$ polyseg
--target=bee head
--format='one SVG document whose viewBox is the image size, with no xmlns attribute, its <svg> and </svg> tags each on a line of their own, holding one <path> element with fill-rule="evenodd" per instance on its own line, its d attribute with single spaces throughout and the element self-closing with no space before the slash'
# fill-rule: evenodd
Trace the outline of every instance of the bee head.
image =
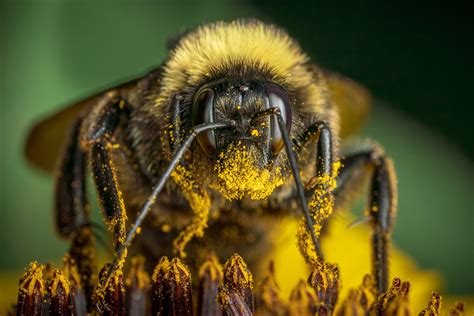
<svg viewBox="0 0 474 316">
<path fill-rule="evenodd" d="M 229 128 L 225 129 L 213 130 L 200 134 L 197 139 L 199 145 L 205 154 L 214 159 L 221 157 L 227 150 L 230 145 L 238 143 L 255 152 L 260 152 L 262 166 L 271 162 L 283 148 L 282 136 L 275 117 L 271 116 L 255 119 L 257 114 L 272 107 L 279 107 L 286 124 L 287 132 L 290 133 L 292 122 L 292 112 L 287 93 L 283 88 L 276 84 L 257 81 L 227 81 L 223 82 L 215 82 L 201 87 L 194 96 L 192 110 L 192 122 L 194 126 L 218 122 L 227 124 Z"/>
<path fill-rule="evenodd" d="M 271 181 L 270 189 L 275 185 L 279 167 L 285 179 L 289 173 L 289 166 L 279 125 L 274 115 L 266 116 L 261 112 L 274 107 L 279 108 L 291 140 L 299 138 L 307 125 L 317 121 L 336 122 L 337 114 L 333 109 L 325 80 L 321 71 L 310 63 L 310 59 L 284 30 L 255 20 L 238 20 L 229 22 L 218 22 L 204 25 L 186 34 L 177 41 L 164 65 L 157 72 L 142 83 L 133 103 L 140 105 L 133 115 L 131 126 L 131 138 L 138 154 L 141 167 L 152 180 L 158 177 L 163 167 L 163 155 L 170 160 L 182 139 L 187 136 L 193 126 L 214 123 L 223 123 L 228 127 L 205 131 L 198 136 L 189 161 L 196 173 L 202 173 L 210 177 L 206 183 L 220 182 L 220 192 L 225 191 L 227 196 L 236 197 L 232 192 L 247 192 L 259 184 L 262 188 Z M 234 183 L 241 188 L 230 189 Z M 265 194 L 253 194 L 257 198 Z"/>
<path fill-rule="evenodd" d="M 262 199 L 267 197 L 275 187 L 282 184 L 281 171 L 278 166 L 273 166 L 273 162 L 284 146 L 281 132 L 275 117 L 271 116 L 256 116 L 261 112 L 273 107 L 279 108 L 286 123 L 286 129 L 289 134 L 292 123 L 292 112 L 288 96 L 285 90 L 277 84 L 258 81 L 225 81 L 211 83 L 200 88 L 193 98 L 192 113 L 192 122 L 194 126 L 212 123 L 225 123 L 228 128 L 207 131 L 199 135 L 197 140 L 203 152 L 214 161 L 218 179 L 214 187 L 230 199 L 237 199 L 247 194 L 254 199 Z"/>
</svg>

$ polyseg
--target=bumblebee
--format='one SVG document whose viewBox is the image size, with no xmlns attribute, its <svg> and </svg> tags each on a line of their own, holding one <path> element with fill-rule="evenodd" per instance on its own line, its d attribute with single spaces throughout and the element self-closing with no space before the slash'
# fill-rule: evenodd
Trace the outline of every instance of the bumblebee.
<svg viewBox="0 0 474 316">
<path fill-rule="evenodd" d="M 395 175 L 391 160 L 379 146 L 374 145 L 346 156 L 341 156 L 340 143 L 364 121 L 370 105 L 370 95 L 365 89 L 352 81 L 316 66 L 289 35 L 283 29 L 254 20 L 237 20 L 207 24 L 186 33 L 174 42 L 164 63 L 144 76 L 107 90 L 72 105 L 38 123 L 30 133 L 26 148 L 27 158 L 41 169 L 55 170 L 55 222 L 59 235 L 72 241 L 71 255 L 76 259 L 87 291 L 92 291 L 94 241 L 86 190 L 87 168 L 91 171 L 100 206 L 106 222 L 114 237 L 116 253 L 109 275 L 125 261 L 127 250 L 147 256 L 151 264 L 164 255 L 188 256 L 191 265 L 210 250 L 225 258 L 238 251 L 252 267 L 274 247 L 271 236 L 278 218 L 304 214 L 297 238 L 300 251 L 310 264 L 324 255 L 318 245 L 322 228 L 332 212 L 364 178 L 370 179 L 367 218 L 372 227 L 373 271 L 378 293 L 386 292 L 388 275 L 388 250 L 396 206 Z"/>
</svg>

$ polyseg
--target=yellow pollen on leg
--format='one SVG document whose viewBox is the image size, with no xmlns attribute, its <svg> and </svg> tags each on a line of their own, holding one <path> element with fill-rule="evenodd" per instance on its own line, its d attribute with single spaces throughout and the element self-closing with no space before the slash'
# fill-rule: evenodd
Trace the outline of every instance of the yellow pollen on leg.
<svg viewBox="0 0 474 316">
<path fill-rule="evenodd" d="M 326 219 L 332 214 L 334 207 L 334 198 L 332 191 L 337 187 L 336 179 L 341 163 L 338 161 L 333 164 L 333 171 L 331 175 L 327 174 L 318 177 L 314 180 L 310 180 L 311 182 L 316 183 L 313 195 L 308 205 L 313 221 L 313 226 L 316 237 L 320 237 L 321 230 Z M 298 244 L 300 251 L 309 263 L 313 263 L 317 260 L 317 256 L 314 247 L 310 233 L 308 229 L 306 221 L 302 218 L 297 235 Z"/>
<path fill-rule="evenodd" d="M 181 258 L 187 257 L 184 249 L 189 241 L 194 237 L 202 237 L 204 233 L 204 229 L 207 228 L 209 213 L 211 203 L 210 198 L 206 190 L 198 186 L 193 179 L 192 172 L 186 169 L 184 166 L 180 165 L 172 172 L 172 177 L 180 188 L 184 196 L 187 200 L 195 216 L 191 223 L 182 231 L 178 235 L 173 242 L 174 247 Z"/>
</svg>

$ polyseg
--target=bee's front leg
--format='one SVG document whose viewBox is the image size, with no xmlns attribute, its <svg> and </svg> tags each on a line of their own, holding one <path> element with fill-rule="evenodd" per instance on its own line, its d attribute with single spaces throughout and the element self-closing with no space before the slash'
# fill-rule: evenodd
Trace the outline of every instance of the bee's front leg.
<svg viewBox="0 0 474 316">
<path fill-rule="evenodd" d="M 368 208 L 367 215 L 373 230 L 371 241 L 372 245 L 372 270 L 375 280 L 378 294 L 386 292 L 388 284 L 388 264 L 391 233 L 396 211 L 397 195 L 396 177 L 392 161 L 378 146 L 373 148 L 356 153 L 341 159 L 342 166 L 339 172 L 336 191 L 334 191 L 336 199 L 343 198 L 343 195 L 349 191 L 351 187 L 360 183 L 357 178 L 366 175 L 371 176 L 371 185 L 368 200 Z"/>
<path fill-rule="evenodd" d="M 116 250 L 124 243 L 126 235 L 126 212 L 125 205 L 119 185 L 117 177 L 117 172 L 112 158 L 113 152 L 119 145 L 115 144 L 114 135 L 121 119 L 126 116 L 126 103 L 114 92 L 110 92 L 101 99 L 87 115 L 82 125 L 80 138 L 82 150 L 90 152 L 90 158 L 91 168 L 101 210 L 103 213 L 109 230 L 113 232 Z M 100 294 L 106 284 L 100 284 L 97 288 L 94 296 L 97 304 L 101 305 Z"/>
<path fill-rule="evenodd" d="M 329 126 L 324 122 L 316 122 L 308 127 L 300 139 L 296 144 L 296 150 L 301 150 L 301 148 L 310 142 L 316 142 L 316 161 L 315 166 L 316 174 L 306 185 L 306 196 L 309 202 L 308 207 L 311 213 L 316 236 L 319 237 L 323 225 L 326 219 L 331 215 L 334 205 L 334 200 L 333 191 L 336 185 L 335 178 L 337 171 L 337 166 L 335 162 L 333 142 L 333 134 Z M 305 257 L 307 261 L 312 262 L 316 259 L 312 250 L 307 231 L 302 222 L 298 234 L 298 242 L 300 250 Z M 316 251 L 317 256 L 322 260 L 322 255 Z"/>
<path fill-rule="evenodd" d="M 120 145 L 114 144 L 114 134 L 121 118 L 124 117 L 126 102 L 113 92 L 110 92 L 96 105 L 86 118 L 82 127 L 81 134 L 81 147 L 90 152 L 90 157 L 91 167 L 95 185 L 99 200 L 100 206 L 110 230 L 113 231 L 116 247 L 123 242 L 126 234 L 125 228 L 126 210 L 117 178 L 117 172 L 112 157 L 112 152 Z"/>
</svg>

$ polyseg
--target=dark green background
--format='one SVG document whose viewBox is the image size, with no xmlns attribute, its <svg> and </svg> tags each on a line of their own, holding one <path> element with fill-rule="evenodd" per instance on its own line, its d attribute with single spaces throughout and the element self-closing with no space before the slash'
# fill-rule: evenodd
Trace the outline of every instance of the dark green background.
<svg viewBox="0 0 474 316">
<path fill-rule="evenodd" d="M 473 102 L 472 73 L 473 69 L 472 8 L 460 2 L 447 7 L 434 7 L 429 2 L 416 8 L 373 1 L 346 6 L 343 2 L 231 2 L 227 1 L 165 2 L 83 2 L 61 1 L 35 2 L 14 1 L 0 3 L 0 103 L 1 109 L 0 124 L 0 269 L 17 271 L 33 259 L 44 261 L 59 257 L 66 247 L 53 233 L 51 213 L 52 198 L 51 178 L 32 169 L 22 158 L 22 146 L 28 129 L 35 120 L 51 111 L 107 85 L 141 73 L 161 63 L 166 54 L 165 42 L 168 38 L 203 22 L 247 16 L 258 17 L 281 25 L 289 30 L 316 61 L 324 66 L 341 72 L 368 86 L 378 100 L 372 118 L 360 137 L 370 137 L 383 144 L 394 159 L 399 176 L 400 193 L 399 214 L 394 236 L 396 243 L 414 257 L 422 267 L 437 269 L 446 277 L 449 292 L 455 293 L 474 293 L 473 198 L 472 138 L 471 109 Z"/>
<path fill-rule="evenodd" d="M 474 1 L 454 1 L 440 2 L 424 0 L 416 1 L 255 1 L 256 6 L 284 25 L 301 40 L 302 46 L 312 53 L 320 63 L 329 68 L 338 70 L 367 85 L 379 97 L 396 104 L 397 109 L 427 124 L 448 137 L 472 158 L 474 154 L 472 119 L 474 100 L 473 78 L 474 68 Z"/>
</svg>

